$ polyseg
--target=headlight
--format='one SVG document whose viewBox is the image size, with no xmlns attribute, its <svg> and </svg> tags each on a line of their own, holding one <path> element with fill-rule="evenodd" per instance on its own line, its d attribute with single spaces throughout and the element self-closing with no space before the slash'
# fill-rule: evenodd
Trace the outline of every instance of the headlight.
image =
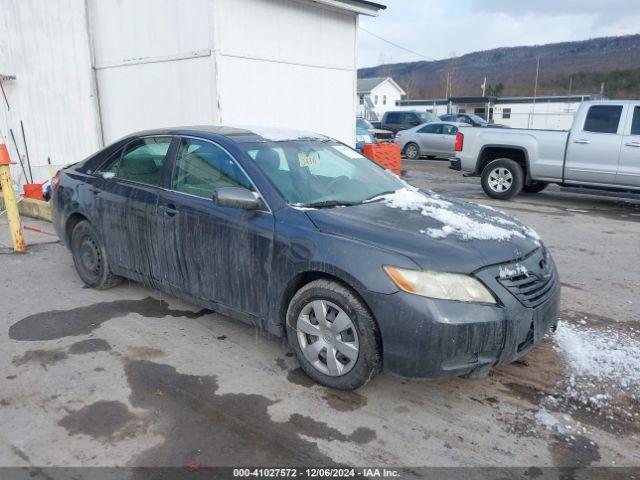
<svg viewBox="0 0 640 480">
<path fill-rule="evenodd" d="M 373 138 L 369 135 L 357 135 L 356 138 L 357 142 L 371 143 L 375 143 L 373 141 Z"/>
<path fill-rule="evenodd" d="M 439 272 L 435 271 L 422 271 L 403 269 L 395 267 L 385 266 L 384 269 L 387 274 L 400 289 L 406 292 L 431 298 L 462 301 L 467 302 L 496 303 L 494 296 L 480 281 L 471 276 L 463 274 Z"/>
</svg>

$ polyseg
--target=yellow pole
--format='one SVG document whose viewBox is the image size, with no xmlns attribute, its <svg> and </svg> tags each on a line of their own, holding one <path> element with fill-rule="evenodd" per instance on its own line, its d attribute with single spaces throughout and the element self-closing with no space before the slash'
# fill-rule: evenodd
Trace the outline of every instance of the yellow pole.
<svg viewBox="0 0 640 480">
<path fill-rule="evenodd" d="M 0 186 L 2 190 L 6 210 L 14 249 L 15 252 L 20 253 L 26 252 L 26 246 L 24 240 L 15 194 L 13 190 L 9 165 L 11 164 L 9 155 L 5 144 L 0 144 Z"/>
</svg>

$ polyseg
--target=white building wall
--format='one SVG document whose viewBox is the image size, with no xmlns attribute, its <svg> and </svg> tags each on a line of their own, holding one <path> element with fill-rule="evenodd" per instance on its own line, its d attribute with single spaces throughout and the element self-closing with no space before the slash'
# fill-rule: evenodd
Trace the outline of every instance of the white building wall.
<svg viewBox="0 0 640 480">
<path fill-rule="evenodd" d="M 92 38 L 104 140 L 108 144 L 129 133 L 145 129 L 174 126 L 216 123 L 214 64 L 211 58 L 212 31 L 211 26 L 211 0 L 190 0 L 187 9 L 184 3 L 174 0 L 89 0 L 89 24 Z"/>
<path fill-rule="evenodd" d="M 354 143 L 355 121 L 354 101 L 356 66 L 356 14 L 314 4 L 295 0 L 216 0 L 214 19 L 216 65 L 218 70 L 218 93 L 221 121 L 225 124 L 271 125 L 317 131 L 350 144 Z"/>
<path fill-rule="evenodd" d="M 504 124 L 514 128 L 526 128 L 560 130 L 569 130 L 572 123 L 574 114 L 581 102 L 573 102 L 569 103 L 565 102 L 539 102 L 534 105 L 533 103 L 501 103 L 494 106 L 494 114 L 493 118 L 495 123 Z M 510 118 L 504 118 L 504 109 L 511 109 Z"/>
<path fill-rule="evenodd" d="M 393 84 L 388 81 L 384 81 L 373 89 L 370 94 L 370 97 L 374 105 L 374 110 L 380 119 L 385 112 L 396 109 L 396 102 L 402 98 L 400 91 Z M 385 101 L 385 96 L 386 98 L 386 104 Z"/>
<path fill-rule="evenodd" d="M 187 3 L 177 0 L 0 0 L 0 73 L 16 75 L 17 79 L 3 83 L 11 104 L 11 111 L 0 105 L 0 135 L 16 158 L 7 131 L 14 129 L 22 152 L 19 119 L 23 119 L 36 181 L 43 181 L 50 175 L 45 159 L 50 156 L 55 168 L 78 161 L 125 134 L 142 129 L 180 125 L 209 124 L 257 124 L 314 130 L 350 143 L 354 143 L 357 13 L 312 0 L 191 0 Z"/>
<path fill-rule="evenodd" d="M 23 121 L 34 179 L 37 183 L 49 177 L 47 162 L 49 156 L 55 169 L 80 160 L 97 150 L 101 144 L 93 85 L 89 43 L 85 18 L 85 4 L 83 0 L 0 0 L 0 73 L 14 75 L 17 79 L 4 81 L 3 85 L 10 104 L 10 111 L 0 97 L 0 141 L 7 144 L 13 162 L 18 160 L 8 129 L 13 129 L 21 154 L 25 154 L 19 122 Z M 25 183 L 21 168 L 16 165 L 11 168 L 16 183 Z"/>
</svg>

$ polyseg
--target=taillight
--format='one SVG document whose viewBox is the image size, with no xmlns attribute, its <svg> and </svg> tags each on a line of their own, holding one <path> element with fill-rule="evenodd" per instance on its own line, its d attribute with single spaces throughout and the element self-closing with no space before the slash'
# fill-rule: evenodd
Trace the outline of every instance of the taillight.
<svg viewBox="0 0 640 480">
<path fill-rule="evenodd" d="M 455 150 L 456 152 L 460 152 L 463 151 L 464 136 L 462 132 L 458 132 L 456 133 Z"/>
<path fill-rule="evenodd" d="M 59 184 L 60 180 L 60 171 L 57 171 L 51 180 L 51 188 L 52 190 L 56 190 Z"/>
</svg>

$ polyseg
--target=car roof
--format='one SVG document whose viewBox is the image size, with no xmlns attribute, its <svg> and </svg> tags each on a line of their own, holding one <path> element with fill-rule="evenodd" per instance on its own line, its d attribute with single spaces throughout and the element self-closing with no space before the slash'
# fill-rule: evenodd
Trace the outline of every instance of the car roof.
<svg viewBox="0 0 640 480">
<path fill-rule="evenodd" d="M 133 138 L 147 136 L 170 135 L 192 135 L 205 137 L 218 136 L 223 136 L 236 143 L 247 143 L 273 141 L 312 140 L 332 140 L 331 138 L 324 135 L 313 132 L 295 129 L 277 127 L 257 126 L 226 126 L 204 125 L 198 125 L 194 126 L 185 126 L 154 129 L 139 131 L 126 136 L 125 138 Z"/>
</svg>

